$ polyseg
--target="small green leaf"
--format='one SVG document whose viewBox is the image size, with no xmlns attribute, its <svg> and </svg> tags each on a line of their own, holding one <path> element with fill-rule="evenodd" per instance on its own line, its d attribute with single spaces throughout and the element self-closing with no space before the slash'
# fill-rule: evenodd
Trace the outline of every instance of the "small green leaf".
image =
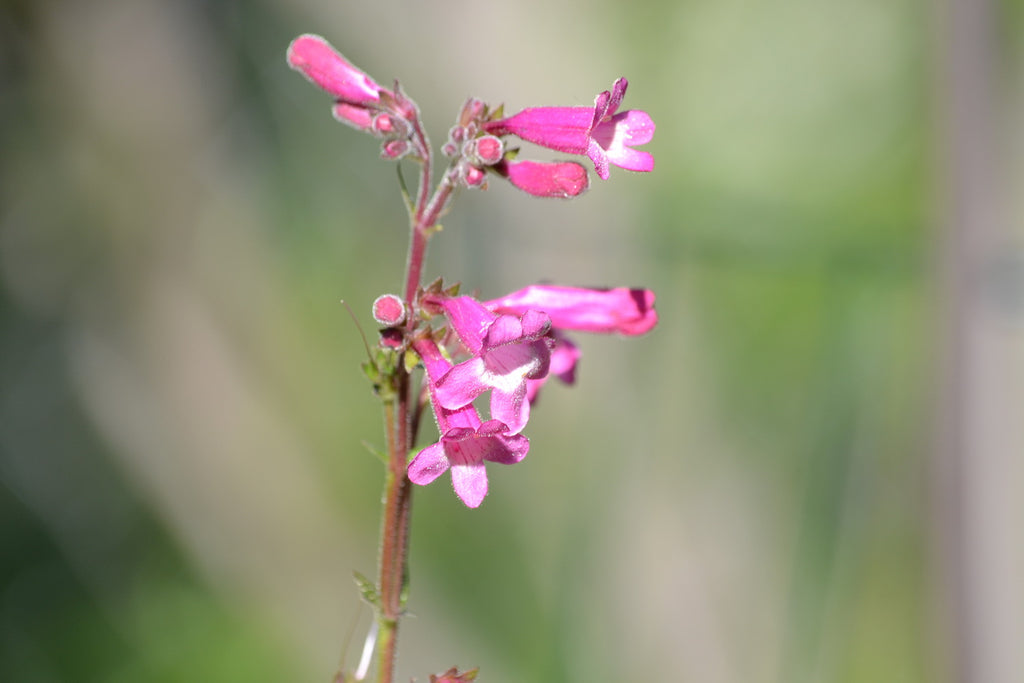
<svg viewBox="0 0 1024 683">
<path fill-rule="evenodd" d="M 375 384 L 380 381 L 380 371 L 377 365 L 372 362 L 364 362 L 360 364 L 363 372 L 370 381 Z"/>
<path fill-rule="evenodd" d="M 397 163 L 396 167 L 402 196 L 407 209 L 410 215 L 414 214 L 415 210 L 404 176 L 401 163 Z"/>
<path fill-rule="evenodd" d="M 379 609 L 380 605 L 379 594 L 376 585 L 361 573 L 357 571 L 353 571 L 353 577 L 360 593 L 366 602 L 375 608 Z"/>
<path fill-rule="evenodd" d="M 369 442 L 365 440 L 361 442 L 364 447 L 373 455 L 377 457 L 383 464 L 388 465 L 388 456 L 382 451 L 377 448 Z"/>
</svg>

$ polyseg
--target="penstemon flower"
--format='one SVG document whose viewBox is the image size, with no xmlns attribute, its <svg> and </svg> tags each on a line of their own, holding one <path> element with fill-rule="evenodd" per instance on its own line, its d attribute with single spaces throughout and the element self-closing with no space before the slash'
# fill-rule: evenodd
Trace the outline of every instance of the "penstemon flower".
<svg viewBox="0 0 1024 683">
<path fill-rule="evenodd" d="M 443 356 L 433 340 L 424 339 L 414 342 L 413 346 L 424 362 L 440 436 L 438 442 L 421 450 L 409 464 L 408 473 L 411 482 L 422 485 L 429 484 L 450 468 L 453 486 L 458 497 L 470 508 L 478 507 L 487 493 L 488 487 L 484 461 L 513 464 L 522 460 L 528 452 L 529 442 L 526 437 L 512 433 L 507 425 L 495 419 L 482 422 L 475 408 L 469 402 L 454 409 L 445 408 L 438 399 L 438 383 L 450 374 L 452 366 Z"/>
<path fill-rule="evenodd" d="M 405 609 L 412 484 L 428 485 L 449 471 L 456 496 L 469 508 L 479 507 L 488 493 L 487 463 L 510 464 L 522 462 L 531 447 L 524 431 L 541 386 L 551 375 L 573 384 L 580 352 L 566 334 L 566 330 L 632 336 L 648 333 L 658 322 L 652 291 L 644 289 L 602 289 L 533 285 L 488 302 L 458 293 L 458 286 L 444 287 L 440 279 L 425 287 L 422 283 L 427 243 L 439 232 L 438 219 L 449 209 L 457 188 L 487 189 L 489 176 L 501 178 L 527 194 L 539 197 L 575 198 L 589 188 L 588 171 L 578 162 L 520 160 L 506 137 L 510 135 L 560 152 L 590 157 L 600 178 L 608 179 L 610 163 L 633 171 L 652 171 L 653 156 L 632 147 L 651 141 L 655 126 L 644 111 L 617 112 L 628 84 L 624 78 L 597 96 L 594 107 L 543 107 L 526 109 L 505 119 L 501 108 L 471 97 L 463 104 L 441 150 L 449 163 L 435 186 L 433 173 L 434 151 L 424 131 L 417 105 L 397 86 L 386 88 L 342 56 L 324 38 L 307 33 L 293 40 L 287 51 L 287 64 L 332 97 L 331 113 L 338 121 L 382 140 L 381 157 L 420 164 L 419 190 L 405 196 L 410 218 L 410 240 L 403 294 L 383 294 L 372 303 L 373 318 L 380 326 L 379 339 L 363 368 L 383 406 L 387 447 L 378 582 L 360 577 L 356 580 L 365 599 L 375 608 L 376 622 L 364 645 L 364 657 L 354 675 L 339 670 L 334 680 L 365 680 L 372 654 L 377 651 L 377 683 L 393 683 L 397 627 Z M 415 450 L 418 430 L 428 400 L 440 433 L 437 442 Z M 431 683 L 467 683 L 476 677 L 476 669 L 460 673 L 455 667 L 430 678 Z M 489 393 L 489 415 L 484 420 L 474 402 Z"/>
<path fill-rule="evenodd" d="M 645 144 L 652 139 L 656 127 L 647 112 L 636 110 L 616 113 L 626 91 L 628 82 L 624 77 L 615 81 L 612 91 L 604 91 L 596 97 L 594 107 L 538 107 L 525 109 L 511 117 L 488 122 L 484 130 L 494 135 L 514 134 L 520 138 L 543 147 L 566 153 L 585 154 L 591 159 L 600 178 L 609 178 L 609 163 L 633 171 L 652 171 L 654 166 L 653 156 L 648 152 L 633 150 L 633 146 Z"/>
<path fill-rule="evenodd" d="M 553 341 L 549 374 L 540 378 L 530 378 L 527 389 L 527 399 L 531 404 L 535 402 L 540 389 L 551 375 L 570 385 L 575 382 L 575 368 L 580 356 L 579 350 L 562 331 L 567 330 L 634 336 L 645 334 L 654 328 L 659 319 L 654 308 L 655 294 L 649 290 L 621 288 L 597 289 L 547 285 L 533 285 L 495 300 L 483 302 L 487 308 L 497 313 L 517 314 L 529 310 L 543 310 L 553 322 L 551 334 Z"/>
<path fill-rule="evenodd" d="M 519 314 L 494 314 L 470 296 L 445 298 L 440 305 L 453 329 L 472 356 L 454 367 L 434 383 L 434 394 L 441 407 L 453 409 L 467 405 L 486 391 L 491 390 L 491 417 L 504 423 L 514 434 L 521 431 L 529 418 L 529 403 L 526 399 L 528 380 L 537 380 L 547 375 L 550 359 L 550 343 L 547 337 L 552 322 L 546 315 L 535 310 L 527 310 Z"/>
</svg>

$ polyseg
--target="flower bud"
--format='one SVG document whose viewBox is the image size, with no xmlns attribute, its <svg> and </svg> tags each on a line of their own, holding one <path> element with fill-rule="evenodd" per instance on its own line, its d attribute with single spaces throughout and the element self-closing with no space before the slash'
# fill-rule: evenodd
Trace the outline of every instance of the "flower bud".
<svg viewBox="0 0 1024 683">
<path fill-rule="evenodd" d="M 404 139 L 386 141 L 382 147 L 382 157 L 386 159 L 393 160 L 399 159 L 409 152 L 411 148 L 409 141 Z"/>
<path fill-rule="evenodd" d="M 502 159 L 504 152 L 504 146 L 502 141 L 494 135 L 485 135 L 466 142 L 464 149 L 464 153 L 469 157 L 472 162 L 478 165 L 490 166 L 497 163 Z"/>
<path fill-rule="evenodd" d="M 369 132 L 373 121 L 373 112 L 365 107 L 338 102 L 332 106 L 332 116 L 338 121 L 364 132 Z"/>
<path fill-rule="evenodd" d="M 475 122 L 483 117 L 487 110 L 486 104 L 480 100 L 475 98 L 471 98 L 466 101 L 460 113 L 458 121 L 463 126 L 468 126 L 471 122 Z"/>
<path fill-rule="evenodd" d="M 381 88 L 373 79 L 350 63 L 324 39 L 318 35 L 306 34 L 295 39 L 288 48 L 287 59 L 289 66 L 303 74 L 307 79 L 339 100 L 350 104 L 363 106 L 377 103 L 380 99 Z"/>
<path fill-rule="evenodd" d="M 397 350 L 402 349 L 405 342 L 402 330 L 395 328 L 386 328 L 381 330 L 379 343 L 381 348 Z"/>
<path fill-rule="evenodd" d="M 543 197 L 569 198 L 577 196 L 588 188 L 589 182 L 586 169 L 574 162 L 503 161 L 492 167 L 501 175 L 505 177 L 517 188 L 534 196 Z"/>
<path fill-rule="evenodd" d="M 394 327 L 402 324 L 406 319 L 406 308 L 404 302 L 397 295 L 391 294 L 383 294 L 376 299 L 373 304 L 373 317 L 378 323 L 387 327 Z"/>
<path fill-rule="evenodd" d="M 464 168 L 462 179 L 465 185 L 469 188 L 482 188 L 486 183 L 486 172 L 477 166 L 469 165 Z"/>
</svg>

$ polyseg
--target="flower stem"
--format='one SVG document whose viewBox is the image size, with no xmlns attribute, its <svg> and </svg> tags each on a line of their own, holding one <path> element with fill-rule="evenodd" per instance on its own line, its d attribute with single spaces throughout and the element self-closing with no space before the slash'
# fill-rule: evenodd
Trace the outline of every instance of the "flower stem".
<svg viewBox="0 0 1024 683">
<path fill-rule="evenodd" d="M 378 683 L 393 683 L 396 657 L 398 628 L 403 609 L 408 572 L 409 529 L 412 497 L 411 483 L 407 475 L 407 456 L 413 445 L 420 411 L 414 400 L 410 378 L 404 362 L 400 362 L 395 370 L 396 391 L 393 398 L 383 405 L 388 454 L 382 517 L 378 585 Z M 405 300 L 411 308 L 421 283 L 427 245 L 431 232 L 453 188 L 447 174 L 431 198 L 430 193 L 432 156 L 429 142 L 419 123 L 414 121 L 414 139 L 423 164 L 415 208 L 410 221 L 410 243 L 406 274 Z M 417 323 L 414 308 L 406 329 L 411 334 Z"/>
<path fill-rule="evenodd" d="M 385 404 L 385 424 L 388 441 L 389 460 L 385 477 L 384 510 L 381 533 L 378 620 L 378 683 L 389 683 L 393 681 L 398 626 L 403 608 L 403 595 L 406 581 L 411 503 L 411 484 L 406 473 L 406 458 L 409 442 L 408 408 L 409 404 L 409 377 L 403 367 L 398 370 L 400 374 L 398 398 Z"/>
</svg>

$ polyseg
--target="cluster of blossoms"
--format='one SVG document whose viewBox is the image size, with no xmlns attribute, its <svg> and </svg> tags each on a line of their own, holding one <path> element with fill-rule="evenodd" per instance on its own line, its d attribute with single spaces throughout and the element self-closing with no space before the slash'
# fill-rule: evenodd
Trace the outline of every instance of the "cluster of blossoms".
<svg viewBox="0 0 1024 683">
<path fill-rule="evenodd" d="M 616 80 L 611 90 L 598 94 L 593 107 L 531 107 L 504 119 L 501 107 L 492 108 L 472 97 L 464 105 L 442 151 L 451 159 L 450 181 L 467 188 L 485 188 L 488 170 L 508 180 L 517 188 L 537 197 L 576 197 L 589 187 L 587 169 L 575 161 L 545 161 L 517 160 L 518 149 L 509 148 L 504 136 L 512 135 L 536 145 L 562 153 L 589 156 L 600 179 L 608 179 L 610 164 L 632 171 L 653 171 L 654 163 L 652 154 L 632 148 L 650 142 L 656 128 L 650 116 L 642 110 L 618 111 L 629 82 L 624 77 Z M 382 157 L 397 160 L 409 154 L 427 157 L 416 133 L 419 123 L 417 107 L 396 84 L 393 90 L 385 89 L 339 54 L 322 37 L 306 34 L 294 40 L 287 51 L 288 63 L 336 99 L 331 111 L 337 120 L 383 139 Z"/>
<path fill-rule="evenodd" d="M 409 480 L 425 486 L 450 469 L 456 494 L 469 507 L 478 507 L 488 491 L 484 462 L 517 463 L 528 453 L 529 441 L 522 433 L 541 387 L 551 375 L 572 384 L 580 352 L 564 331 L 641 335 L 658 323 L 651 290 L 621 288 L 605 290 L 535 285 L 488 302 L 457 294 L 434 283 L 409 302 L 389 293 L 374 301 L 374 317 L 382 326 L 381 347 L 419 359 L 426 372 L 426 384 L 440 434 L 440 441 L 421 450 L 408 465 Z M 508 135 L 558 152 L 589 156 L 600 178 L 608 179 L 610 164 L 634 171 L 652 171 L 653 155 L 632 148 L 650 141 L 656 126 L 645 111 L 618 111 L 627 87 L 627 79 L 619 78 L 611 90 L 598 94 L 593 107 L 529 107 L 510 117 L 474 97 L 466 101 L 441 151 L 451 160 L 444 181 L 453 187 L 484 188 L 487 172 L 496 173 L 532 196 L 572 198 L 588 188 L 588 171 L 576 161 L 521 161 L 505 142 Z M 287 54 L 288 64 L 335 98 L 332 111 L 337 120 L 382 139 L 382 157 L 395 160 L 410 155 L 427 162 L 430 153 L 415 104 L 399 88 L 385 89 L 339 54 L 322 37 L 306 34 L 292 41 Z M 473 402 L 489 391 L 490 419 L 483 421 Z M 429 323 L 441 315 L 449 328 L 438 334 Z"/>
<path fill-rule="evenodd" d="M 468 507 L 478 507 L 487 493 L 486 461 L 510 465 L 524 459 L 530 443 L 522 433 L 543 384 L 552 376 L 572 385 L 580 352 L 564 332 L 575 331 L 633 336 L 647 333 L 658 323 L 653 291 L 642 289 L 594 289 L 536 284 L 498 299 L 485 301 L 444 291 L 437 284 L 421 294 L 417 305 L 424 320 L 440 314 L 449 325 L 438 334 L 428 326 L 413 333 L 411 346 L 424 365 L 429 393 L 440 435 L 438 442 L 421 450 L 408 465 L 409 480 L 425 486 L 450 469 L 455 492 Z M 488 391 L 490 419 L 484 421 L 472 402 Z M 455 364 L 449 358 L 465 358 Z"/>
</svg>

